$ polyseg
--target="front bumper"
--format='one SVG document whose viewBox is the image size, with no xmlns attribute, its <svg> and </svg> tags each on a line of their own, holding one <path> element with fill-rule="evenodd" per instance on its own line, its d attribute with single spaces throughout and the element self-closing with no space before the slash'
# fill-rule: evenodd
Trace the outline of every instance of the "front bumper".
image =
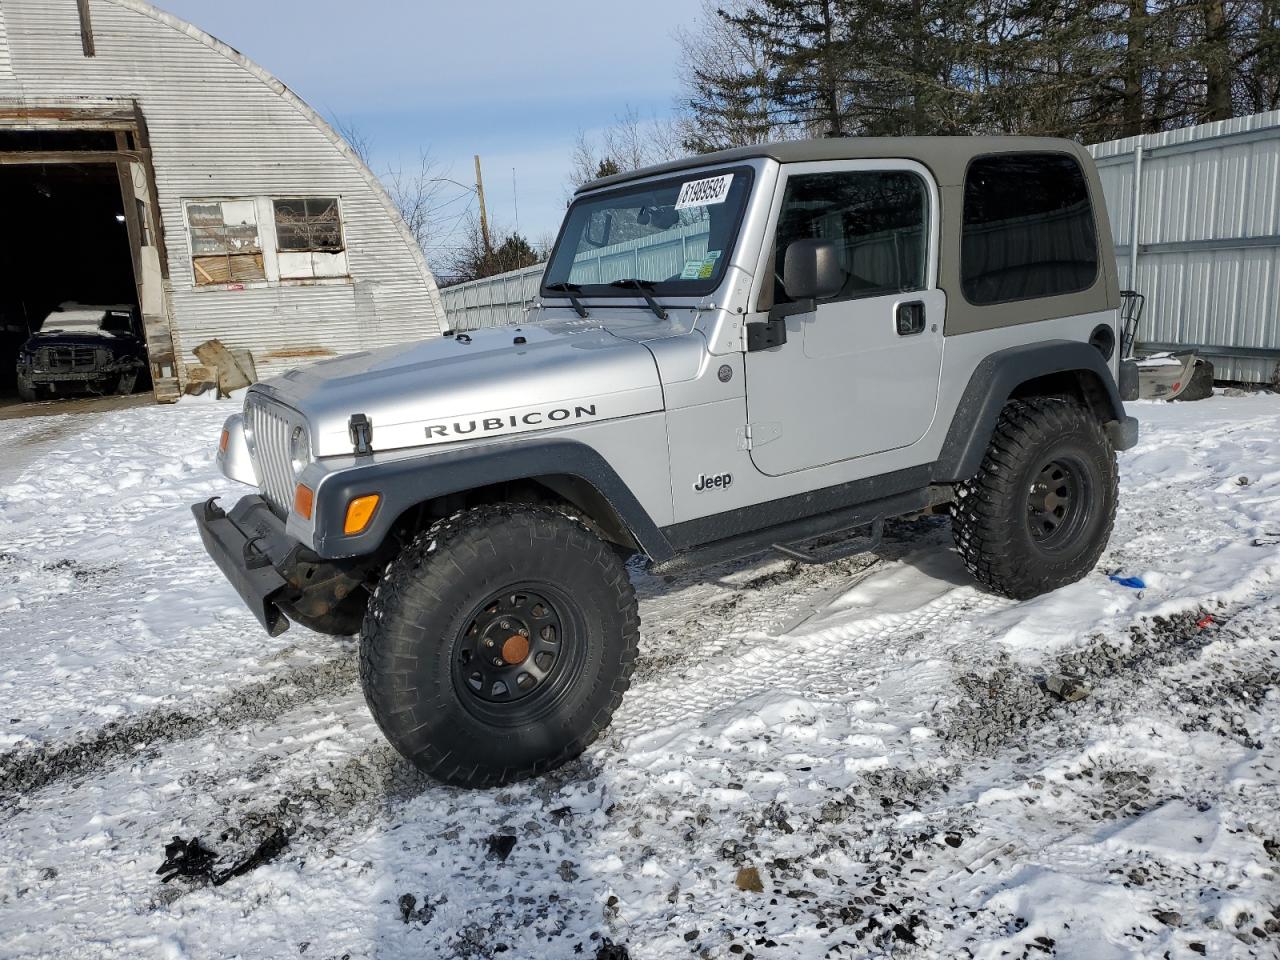
<svg viewBox="0 0 1280 960">
<path fill-rule="evenodd" d="M 275 567 L 272 554 L 287 557 L 294 547 L 302 546 L 284 536 L 283 525 L 259 496 L 241 498 L 229 514 L 216 504 L 216 498 L 192 505 L 192 510 L 206 550 L 269 635 L 278 636 L 287 630 L 289 623 L 276 600 L 290 589 L 290 584 Z"/>
<path fill-rule="evenodd" d="M 310 548 L 287 534 L 284 521 L 274 514 L 262 496 L 256 494 L 241 498 L 228 513 L 212 499 L 191 506 L 206 550 L 264 628 L 274 638 L 287 630 L 290 620 L 322 633 L 347 637 L 359 631 L 369 593 L 363 588 L 370 570 L 376 568 L 377 556 L 335 561 L 324 561 Z"/>
<path fill-rule="evenodd" d="M 19 363 L 16 367 L 18 374 L 36 384 L 51 386 L 61 383 L 92 383 L 112 381 L 126 375 L 138 375 L 144 366 L 140 361 L 131 359 L 75 369 L 56 369 L 38 368 L 28 363 Z"/>
</svg>

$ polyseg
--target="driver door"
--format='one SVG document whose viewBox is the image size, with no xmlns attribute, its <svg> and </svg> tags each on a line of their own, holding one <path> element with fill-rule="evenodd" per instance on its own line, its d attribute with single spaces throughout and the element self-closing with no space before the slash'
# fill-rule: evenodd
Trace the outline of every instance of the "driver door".
<svg viewBox="0 0 1280 960">
<path fill-rule="evenodd" d="M 928 170 L 915 162 L 878 160 L 799 164 L 787 169 L 775 221 L 772 263 L 775 304 L 789 302 L 781 274 L 787 244 L 810 237 L 834 242 L 846 280 L 838 294 L 818 302 L 815 310 L 786 318 L 787 343 L 746 354 L 746 388 L 752 461 L 762 473 L 777 476 L 908 446 L 925 436 L 935 416 L 943 345 L 944 294 L 937 287 L 938 194 Z"/>
</svg>

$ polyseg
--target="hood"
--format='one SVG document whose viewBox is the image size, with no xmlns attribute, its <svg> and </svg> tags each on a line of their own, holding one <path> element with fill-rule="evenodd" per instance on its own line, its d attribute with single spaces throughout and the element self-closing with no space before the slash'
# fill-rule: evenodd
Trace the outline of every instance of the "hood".
<svg viewBox="0 0 1280 960">
<path fill-rule="evenodd" d="M 353 452 L 347 424 L 353 414 L 364 414 L 372 421 L 374 450 L 388 450 L 483 439 L 659 411 L 663 406 L 658 372 L 652 354 L 640 343 L 615 336 L 599 325 L 585 320 L 486 329 L 322 361 L 255 386 L 252 391 L 269 395 L 302 413 L 310 424 L 315 456 L 343 455 Z"/>
<path fill-rule="evenodd" d="M 124 351 L 141 342 L 130 334 L 112 331 L 73 329 L 64 330 L 54 327 L 42 330 L 30 336 L 23 345 L 24 350 L 32 352 L 43 347 L 54 346 L 80 345 L 110 348 L 114 351 Z"/>
</svg>

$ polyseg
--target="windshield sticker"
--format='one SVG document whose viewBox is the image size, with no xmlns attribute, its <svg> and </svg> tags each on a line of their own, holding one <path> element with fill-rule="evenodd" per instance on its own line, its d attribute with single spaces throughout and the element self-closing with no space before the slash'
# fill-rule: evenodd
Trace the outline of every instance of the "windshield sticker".
<svg viewBox="0 0 1280 960">
<path fill-rule="evenodd" d="M 719 176 L 686 182 L 682 184 L 675 207 L 676 210 L 718 204 L 725 202 L 734 174 L 725 174 Z"/>
<path fill-rule="evenodd" d="M 698 279 L 704 261 L 699 259 L 687 259 L 680 275 L 680 280 L 689 280 Z"/>
</svg>

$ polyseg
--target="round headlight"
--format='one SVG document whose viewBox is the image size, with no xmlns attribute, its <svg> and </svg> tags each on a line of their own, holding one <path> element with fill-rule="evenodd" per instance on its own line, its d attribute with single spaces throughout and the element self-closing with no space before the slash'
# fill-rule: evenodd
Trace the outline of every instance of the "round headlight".
<svg viewBox="0 0 1280 960">
<path fill-rule="evenodd" d="M 305 427 L 297 426 L 291 436 L 289 449 L 291 464 L 295 476 L 299 475 L 311 461 L 311 451 L 308 432 Z"/>
</svg>

